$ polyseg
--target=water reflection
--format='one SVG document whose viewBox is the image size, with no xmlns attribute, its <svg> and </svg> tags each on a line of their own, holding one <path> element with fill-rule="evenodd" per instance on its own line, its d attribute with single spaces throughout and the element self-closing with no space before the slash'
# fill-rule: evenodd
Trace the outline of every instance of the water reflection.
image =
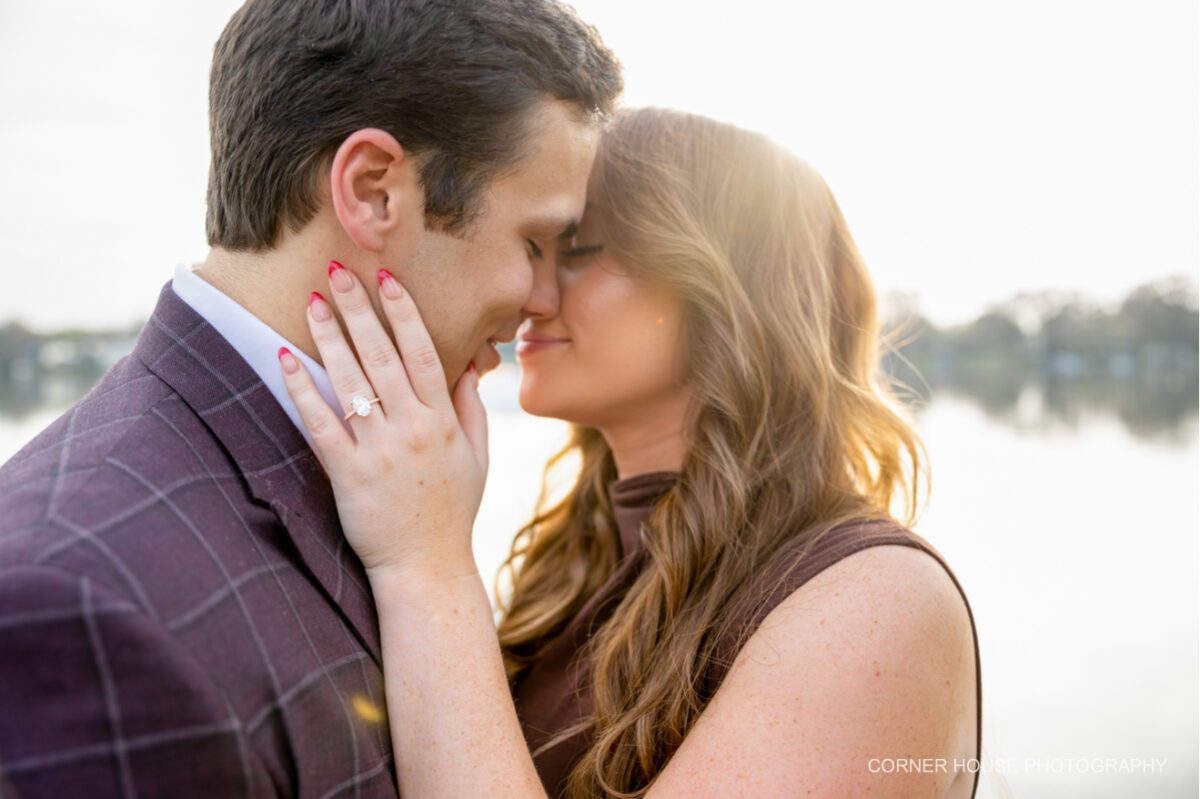
<svg viewBox="0 0 1200 799">
<path fill-rule="evenodd" d="M 1198 384 L 1196 373 L 1156 372 L 1141 375 L 1138 379 L 1119 379 L 1108 376 L 1067 377 L 1031 374 L 1024 371 L 996 369 L 985 375 L 949 376 L 931 381 L 927 374 L 917 374 L 909 365 L 897 362 L 890 373 L 906 387 L 908 401 L 917 417 L 937 398 L 954 398 L 967 400 L 982 410 L 989 420 L 1016 430 L 1080 432 L 1087 418 L 1106 415 L 1115 418 L 1130 435 L 1136 439 L 1187 447 L 1196 438 Z"/>
<path fill-rule="evenodd" d="M 929 377 L 936 369 L 917 373 L 909 364 L 897 360 L 887 370 L 902 385 L 901 394 L 918 419 L 937 398 L 965 399 L 980 408 L 989 420 L 1017 430 L 1079 432 L 1086 419 L 1100 415 L 1113 417 L 1136 439 L 1185 447 L 1195 439 L 1197 423 L 1198 384 L 1194 370 L 1190 375 L 1176 372 L 1144 374 L 1137 379 L 1117 379 L 1110 377 L 1065 378 L 1052 375 L 1034 375 L 1018 370 L 995 369 L 986 375 L 974 374 L 967 379 L 953 375 Z M 51 410 L 64 410 L 85 394 L 104 374 L 100 365 L 15 380 L 0 380 L 0 425 L 23 422 L 31 416 Z M 503 368 L 515 369 L 511 363 Z"/>
<path fill-rule="evenodd" d="M 19 422 L 44 410 L 66 409 L 90 390 L 104 373 L 104 369 L 97 365 L 89 367 L 19 379 L 0 380 L 0 425 L 6 421 Z"/>
</svg>

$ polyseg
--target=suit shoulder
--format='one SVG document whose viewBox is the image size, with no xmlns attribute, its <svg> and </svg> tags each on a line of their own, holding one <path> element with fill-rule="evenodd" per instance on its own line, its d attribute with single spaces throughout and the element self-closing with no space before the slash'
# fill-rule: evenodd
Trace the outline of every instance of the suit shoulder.
<svg viewBox="0 0 1200 799">
<path fill-rule="evenodd" d="M 27 443 L 0 468 L 0 537 L 5 531 L 28 524 L 31 508 L 41 506 L 47 501 L 51 488 L 59 499 L 84 482 L 103 459 L 135 426 L 140 418 L 173 393 L 169 386 L 133 358 L 127 357 L 118 363 L 84 396 Z"/>
<path fill-rule="evenodd" d="M 231 530 L 262 530 L 276 521 L 273 515 L 250 500 L 243 475 L 207 426 L 179 396 L 154 375 L 110 387 L 107 392 L 93 391 L 0 470 L 0 567 L 22 564 L 52 566 L 70 574 L 85 576 L 142 606 L 158 604 L 142 586 L 170 580 L 148 580 L 150 574 L 200 568 L 211 561 L 209 540 Z"/>
</svg>

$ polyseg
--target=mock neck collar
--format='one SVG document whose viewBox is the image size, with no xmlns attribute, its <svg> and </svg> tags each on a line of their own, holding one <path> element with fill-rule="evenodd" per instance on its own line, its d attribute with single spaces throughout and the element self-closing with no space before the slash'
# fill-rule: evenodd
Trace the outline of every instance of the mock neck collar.
<svg viewBox="0 0 1200 799">
<path fill-rule="evenodd" d="M 620 534 L 623 555 L 639 550 L 642 544 L 641 528 L 643 523 L 650 515 L 659 501 L 677 482 L 680 476 L 678 471 L 661 470 L 634 475 L 609 482 L 610 499 Z"/>
</svg>

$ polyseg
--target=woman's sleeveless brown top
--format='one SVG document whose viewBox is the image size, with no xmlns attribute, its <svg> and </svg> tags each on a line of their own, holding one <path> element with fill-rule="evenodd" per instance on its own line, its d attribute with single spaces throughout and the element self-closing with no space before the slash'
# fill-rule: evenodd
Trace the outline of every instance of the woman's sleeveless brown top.
<svg viewBox="0 0 1200 799">
<path fill-rule="evenodd" d="M 512 691 L 517 711 L 530 751 L 535 750 L 560 731 L 578 721 L 590 712 L 587 665 L 579 655 L 589 638 L 609 618 L 645 564 L 641 541 L 641 528 L 659 500 L 675 483 L 680 473 L 662 470 L 612 481 L 610 495 L 624 556 L 612 576 L 581 608 L 561 632 L 541 644 L 541 653 L 535 663 L 519 677 Z M 950 575 L 967 606 L 975 648 L 977 705 L 976 758 L 980 757 L 982 725 L 982 688 L 978 639 L 969 602 L 953 571 L 934 547 L 910 529 L 890 520 L 865 520 L 843 524 L 830 530 L 802 559 L 791 564 L 785 581 L 766 579 L 764 585 L 780 585 L 773 593 L 747 605 L 756 609 L 746 613 L 739 623 L 747 628 L 744 641 L 782 600 L 823 570 L 851 554 L 871 546 L 895 544 L 920 548 L 937 559 Z M 564 796 L 566 777 L 587 749 L 589 738 L 579 733 L 535 757 L 535 765 L 550 797 L 557 799 Z M 718 656 L 717 672 L 706 684 L 709 698 L 715 693 L 737 653 L 730 643 Z M 979 778 L 977 770 L 971 796 L 975 796 Z"/>
</svg>

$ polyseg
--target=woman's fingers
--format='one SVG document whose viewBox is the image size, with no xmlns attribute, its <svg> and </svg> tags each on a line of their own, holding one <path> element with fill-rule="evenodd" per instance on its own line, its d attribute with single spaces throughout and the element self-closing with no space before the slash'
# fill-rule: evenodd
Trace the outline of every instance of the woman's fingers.
<svg viewBox="0 0 1200 799">
<path fill-rule="evenodd" d="M 287 348 L 280 348 L 278 355 L 286 387 L 301 416 L 301 420 L 313 441 L 316 453 L 328 471 L 329 463 L 339 464 L 354 444 L 343 424 L 319 392 L 306 368 Z"/>
<path fill-rule="evenodd" d="M 488 435 L 486 410 L 479 395 L 479 374 L 473 365 L 459 380 L 453 396 L 453 405 L 460 424 L 485 474 L 488 467 Z"/>
<path fill-rule="evenodd" d="M 330 261 L 328 271 L 332 299 L 339 311 L 358 357 L 358 362 L 370 383 L 385 403 L 393 406 L 413 399 L 413 392 L 399 354 L 382 322 L 376 313 L 366 289 L 354 274 L 337 261 Z"/>
<path fill-rule="evenodd" d="M 352 408 L 352 399 L 356 396 L 362 396 L 369 400 L 378 396 L 360 367 L 357 358 L 347 342 L 331 306 L 319 292 L 313 292 L 310 298 L 308 314 L 309 327 L 325 368 L 340 402 L 348 413 Z M 383 415 L 380 411 L 380 402 L 371 406 L 373 412 L 360 422 L 369 424 L 373 417 L 380 419 Z M 357 420 L 361 417 L 350 417 Z"/>
<path fill-rule="evenodd" d="M 451 404 L 444 371 L 437 351 L 410 294 L 402 288 L 393 275 L 387 269 L 380 269 L 379 276 L 381 303 L 391 327 L 413 391 L 421 402 L 430 408 L 448 408 Z"/>
</svg>

